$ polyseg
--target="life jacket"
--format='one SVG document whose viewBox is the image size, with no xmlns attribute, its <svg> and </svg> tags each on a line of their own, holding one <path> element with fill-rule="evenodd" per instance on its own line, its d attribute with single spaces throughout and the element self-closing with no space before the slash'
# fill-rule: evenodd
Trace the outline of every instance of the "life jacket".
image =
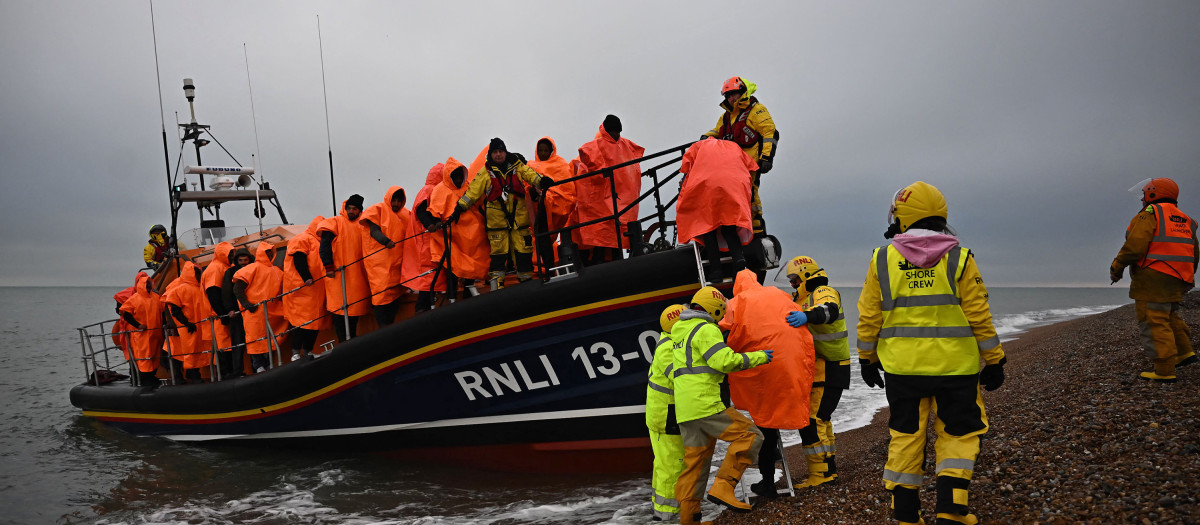
<svg viewBox="0 0 1200 525">
<path fill-rule="evenodd" d="M 1194 284 L 1195 264 L 1194 255 L 1196 248 L 1195 236 L 1197 231 L 1196 221 L 1181 211 L 1175 204 L 1164 202 L 1149 205 L 1148 208 L 1153 208 L 1156 216 L 1156 230 L 1144 258 L 1136 264 L 1140 268 L 1150 268 L 1185 281 Z"/>
<path fill-rule="evenodd" d="M 762 138 L 760 134 L 752 129 L 747 123 L 747 119 L 751 112 L 758 102 L 755 97 L 750 97 L 748 106 L 743 109 L 735 120 L 731 124 L 730 119 L 731 111 L 726 111 L 723 116 L 722 125 L 719 132 L 719 138 L 725 140 L 733 141 L 742 148 L 748 148 L 761 142 Z"/>
<path fill-rule="evenodd" d="M 839 308 L 838 318 L 832 323 L 808 325 L 813 337 L 817 357 L 823 360 L 840 361 L 850 358 L 848 340 L 848 333 L 846 325 L 844 311 L 840 307 L 840 293 L 831 287 L 825 286 L 819 286 L 808 295 L 801 305 L 801 309 L 805 311 L 811 310 L 818 305 L 816 299 L 818 295 L 833 294 L 838 298 Z M 821 301 L 822 304 L 828 301 Z"/>
<path fill-rule="evenodd" d="M 160 244 L 152 239 L 149 244 L 153 247 L 154 251 L 153 258 L 154 262 L 160 262 L 164 261 L 167 248 L 166 244 Z"/>
<path fill-rule="evenodd" d="M 956 277 L 964 271 L 970 253 L 966 248 L 954 247 L 931 268 L 921 268 L 908 262 L 891 244 L 876 249 L 873 262 L 880 284 L 882 324 L 877 345 L 878 355 L 885 371 L 895 374 L 932 376 L 971 375 L 979 372 L 980 348 L 968 319 L 962 308 Z"/>
<path fill-rule="evenodd" d="M 490 189 L 483 199 L 489 202 L 493 202 L 501 199 L 505 193 L 511 194 L 522 199 L 525 197 L 525 189 L 524 185 L 518 176 L 515 169 L 516 163 L 508 163 L 508 173 L 502 173 L 499 166 L 494 166 L 487 163 L 488 173 L 491 178 Z"/>
</svg>

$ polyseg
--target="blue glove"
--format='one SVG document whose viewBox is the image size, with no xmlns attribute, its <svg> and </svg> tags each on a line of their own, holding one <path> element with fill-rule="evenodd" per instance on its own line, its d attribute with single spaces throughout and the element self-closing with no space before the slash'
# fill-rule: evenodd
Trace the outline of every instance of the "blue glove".
<svg viewBox="0 0 1200 525">
<path fill-rule="evenodd" d="M 807 323 L 807 315 L 802 311 L 792 311 L 788 316 L 787 314 L 786 320 L 790 326 L 797 328 L 803 326 Z"/>
<path fill-rule="evenodd" d="M 773 359 L 773 355 L 774 351 L 769 349 L 767 350 L 763 350 L 767 357 L 767 363 L 770 363 Z"/>
</svg>

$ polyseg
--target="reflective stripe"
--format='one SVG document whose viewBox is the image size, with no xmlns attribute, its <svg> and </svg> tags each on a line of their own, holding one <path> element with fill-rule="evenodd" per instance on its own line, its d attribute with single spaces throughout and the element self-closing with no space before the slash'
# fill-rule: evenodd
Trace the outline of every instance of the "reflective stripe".
<svg viewBox="0 0 1200 525">
<path fill-rule="evenodd" d="M 806 447 L 803 449 L 806 455 L 810 455 L 824 453 L 832 453 L 836 452 L 836 447 L 827 445 L 821 445 L 823 446 L 811 447 Z"/>
<path fill-rule="evenodd" d="M 848 337 L 848 331 L 841 331 L 827 334 L 813 334 L 812 337 L 814 341 L 825 341 L 841 339 Z"/>
<path fill-rule="evenodd" d="M 673 522 L 679 518 L 678 512 L 674 513 L 654 509 L 654 516 L 660 520 L 668 522 Z M 677 507 L 679 505 L 674 505 Z"/>
<path fill-rule="evenodd" d="M 660 385 L 652 381 L 648 381 L 648 386 L 649 388 L 658 392 L 673 396 L 674 394 L 673 389 Z"/>
<path fill-rule="evenodd" d="M 900 337 L 917 338 L 950 338 L 973 337 L 973 329 L 969 326 L 943 327 L 917 327 L 899 326 L 897 327 L 890 327 L 880 330 L 879 335 L 879 339 Z"/>
<path fill-rule="evenodd" d="M 700 323 L 690 332 L 687 338 L 685 349 L 686 349 L 686 362 L 687 368 L 691 368 L 693 364 L 692 349 L 692 341 L 697 332 L 704 326 L 704 323 Z"/>
<path fill-rule="evenodd" d="M 725 375 L 720 372 L 710 367 L 704 366 L 698 366 L 696 367 L 687 367 L 678 369 L 674 371 L 673 376 L 678 377 L 682 375 L 699 374 L 718 374 Z"/>
<path fill-rule="evenodd" d="M 837 321 L 841 321 L 845 319 L 844 310 L 843 310 L 839 308 L 839 316 L 834 320 Z"/>
<path fill-rule="evenodd" d="M 975 465 L 975 461 L 961 458 L 949 458 L 937 463 L 936 468 L 936 472 L 939 473 L 946 469 L 959 469 L 973 471 Z"/>
<path fill-rule="evenodd" d="M 936 294 L 934 295 L 906 296 L 898 298 L 894 300 L 894 307 L 918 307 L 931 306 L 960 305 L 961 301 L 956 295 L 948 294 Z"/>
<path fill-rule="evenodd" d="M 865 351 L 872 351 L 876 350 L 877 346 L 877 341 L 865 341 L 860 339 L 857 343 L 857 349 Z"/>
<path fill-rule="evenodd" d="M 1152 242 L 1178 243 L 1191 245 L 1193 244 L 1191 239 L 1187 238 L 1168 236 L 1152 236 Z"/>
<path fill-rule="evenodd" d="M 743 369 L 749 369 L 751 366 L 749 358 L 747 354 L 743 353 L 739 355 L 742 357 L 743 363 Z"/>
<path fill-rule="evenodd" d="M 1147 302 L 1146 305 L 1148 309 L 1160 311 L 1171 311 L 1172 303 L 1158 302 Z"/>
<path fill-rule="evenodd" d="M 674 363 L 669 363 L 663 372 L 664 377 L 670 377 L 672 371 L 674 367 Z"/>
<path fill-rule="evenodd" d="M 953 295 L 957 296 L 958 292 L 957 287 L 957 277 L 958 265 L 962 250 L 957 246 L 956 246 L 950 250 L 947 262 L 948 280 Z M 960 304 L 956 297 L 956 302 L 950 304 Z"/>
<path fill-rule="evenodd" d="M 765 143 L 777 144 L 778 139 L 774 137 L 765 137 L 761 140 Z"/>
<path fill-rule="evenodd" d="M 1192 262 L 1194 257 L 1184 256 L 1170 255 L 1166 255 L 1154 254 L 1152 253 L 1147 255 L 1147 258 L 1162 261 Z"/>
<path fill-rule="evenodd" d="M 890 279 L 888 274 L 887 253 L 887 245 L 877 250 L 876 267 L 881 294 L 881 311 L 891 311 L 894 307 L 894 303 L 890 287 Z"/>
<path fill-rule="evenodd" d="M 668 342 L 670 339 L 668 335 L 663 335 L 658 341 L 657 345 L 661 346 L 664 342 Z"/>
<path fill-rule="evenodd" d="M 703 354 L 703 358 L 707 361 L 711 359 L 715 354 L 723 348 L 729 348 L 728 345 L 723 342 L 715 344 Z"/>
<path fill-rule="evenodd" d="M 913 474 L 901 473 L 886 469 L 884 471 L 883 478 L 885 481 L 889 481 L 900 484 L 921 486 L 923 482 L 923 474 Z"/>
<path fill-rule="evenodd" d="M 977 342 L 979 350 L 983 351 L 990 350 L 999 346 L 1001 342 L 998 336 L 993 336 L 993 337 L 983 340 Z"/>
<path fill-rule="evenodd" d="M 659 505 L 663 505 L 677 507 L 680 505 L 676 499 L 671 499 L 665 498 L 655 492 L 654 497 L 654 503 Z"/>
</svg>

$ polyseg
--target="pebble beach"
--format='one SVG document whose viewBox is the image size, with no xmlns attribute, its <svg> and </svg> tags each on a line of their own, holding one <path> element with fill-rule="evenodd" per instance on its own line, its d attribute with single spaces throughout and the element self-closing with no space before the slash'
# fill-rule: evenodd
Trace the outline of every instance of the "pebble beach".
<svg viewBox="0 0 1200 525">
<path fill-rule="evenodd" d="M 998 390 L 983 393 L 991 430 L 984 437 L 971 488 L 970 510 L 985 524 L 1200 524 L 1200 364 L 1178 369 L 1178 383 L 1161 385 L 1136 378 L 1138 372 L 1152 368 L 1142 349 L 1132 303 L 1100 314 L 1034 329 L 1004 344 L 1008 359 L 1005 384 Z M 720 513 L 715 523 L 725 525 L 768 524 L 894 524 L 881 477 L 888 450 L 887 409 L 882 410 L 868 426 L 837 434 L 839 480 L 793 497 L 757 502 L 749 514 Z M 935 498 L 932 445 L 928 447 L 925 484 L 920 495 L 926 523 L 933 524 Z M 1192 327 L 1192 345 L 1200 345 L 1200 291 L 1187 295 L 1179 315 Z M 799 445 L 786 450 L 795 479 L 803 479 L 807 468 Z M 852 388 L 868 388 L 857 377 Z"/>
</svg>

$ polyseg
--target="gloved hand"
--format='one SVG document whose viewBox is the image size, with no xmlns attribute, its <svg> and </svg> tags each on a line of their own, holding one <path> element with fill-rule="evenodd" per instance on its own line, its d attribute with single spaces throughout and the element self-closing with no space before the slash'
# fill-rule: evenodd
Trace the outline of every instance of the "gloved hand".
<svg viewBox="0 0 1200 525">
<path fill-rule="evenodd" d="M 453 223 L 457 222 L 463 210 L 460 206 L 456 205 L 453 212 L 451 214 L 447 219 L 446 222 Z"/>
<path fill-rule="evenodd" d="M 767 357 L 767 363 L 770 363 L 773 359 L 773 355 L 774 351 L 769 349 L 767 350 L 763 350 L 763 351 Z"/>
<path fill-rule="evenodd" d="M 255 304 L 246 304 L 248 305 L 244 305 L 245 310 L 249 312 L 254 313 L 257 311 L 257 305 Z"/>
<path fill-rule="evenodd" d="M 786 320 L 790 326 L 797 328 L 804 326 L 807 322 L 807 314 L 802 311 L 792 311 L 786 316 Z"/>
<path fill-rule="evenodd" d="M 193 334 L 195 333 L 197 328 L 195 323 L 187 322 L 185 326 L 189 334 Z"/>
<path fill-rule="evenodd" d="M 542 190 L 546 190 L 555 185 L 555 181 L 549 177 L 543 176 L 538 180 L 538 188 Z"/>
<path fill-rule="evenodd" d="M 527 164 L 526 158 L 521 154 L 516 152 L 509 152 L 509 154 L 514 156 L 519 162 L 523 164 Z"/>
<path fill-rule="evenodd" d="M 1123 277 L 1124 271 L 1124 267 L 1117 264 L 1115 260 L 1110 267 L 1110 279 L 1112 283 L 1120 281 Z"/>
<path fill-rule="evenodd" d="M 880 372 L 882 368 L 881 363 L 877 362 L 873 363 L 864 359 L 860 359 L 860 373 L 865 383 L 870 387 L 884 387 L 885 385 Z"/>
<path fill-rule="evenodd" d="M 758 161 L 759 168 L 758 172 L 760 175 L 768 173 L 772 168 L 773 163 L 772 159 L 768 158 L 764 158 Z"/>
<path fill-rule="evenodd" d="M 979 375 L 980 384 L 988 391 L 993 391 L 999 388 L 1003 383 L 1005 378 L 1003 366 L 1006 362 L 1006 358 L 1002 358 L 998 363 L 984 366 Z"/>
<path fill-rule="evenodd" d="M 225 316 L 221 316 L 218 318 L 220 323 L 225 326 L 229 326 L 230 324 L 230 319 Z"/>
</svg>

